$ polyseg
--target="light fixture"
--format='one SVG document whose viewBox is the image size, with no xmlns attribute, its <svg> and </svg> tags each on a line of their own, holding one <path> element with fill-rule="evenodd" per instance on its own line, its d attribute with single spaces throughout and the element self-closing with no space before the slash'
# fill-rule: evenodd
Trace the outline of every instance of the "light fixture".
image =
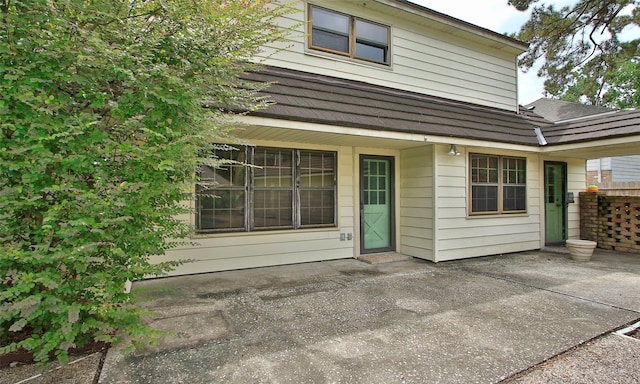
<svg viewBox="0 0 640 384">
<path fill-rule="evenodd" d="M 450 147 L 450 149 L 448 153 L 449 156 L 459 156 L 460 154 L 460 153 L 457 149 L 456 145 L 455 144 L 451 144 Z"/>
</svg>

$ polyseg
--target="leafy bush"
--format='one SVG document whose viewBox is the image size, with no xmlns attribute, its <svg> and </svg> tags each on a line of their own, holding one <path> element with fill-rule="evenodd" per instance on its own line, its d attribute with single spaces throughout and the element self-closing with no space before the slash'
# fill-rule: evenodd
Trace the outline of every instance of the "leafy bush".
<svg viewBox="0 0 640 384">
<path fill-rule="evenodd" d="M 260 47 L 283 39 L 287 31 L 275 28 L 274 20 L 292 10 L 267 1 L 201 0 L 94 1 L 88 0 L 0 0 L 0 285 L 0 354 L 22 348 L 34 352 L 36 361 L 46 361 L 52 353 L 65 362 L 69 347 L 86 345 L 91 339 L 117 343 L 125 333 L 140 341 L 154 333 L 141 321 L 142 311 L 123 289 L 125 282 L 169 272 L 178 262 L 153 263 L 151 257 L 162 254 L 190 235 L 191 227 L 176 217 L 187 212 L 180 203 L 190 198 L 199 154 L 209 154 L 209 144 L 225 135 L 228 122 L 225 112 L 208 106 L 234 105 L 254 109 L 266 104 L 255 96 L 256 86 L 238 81 L 239 73 L 258 68 L 246 60 L 260 53 Z"/>
</svg>

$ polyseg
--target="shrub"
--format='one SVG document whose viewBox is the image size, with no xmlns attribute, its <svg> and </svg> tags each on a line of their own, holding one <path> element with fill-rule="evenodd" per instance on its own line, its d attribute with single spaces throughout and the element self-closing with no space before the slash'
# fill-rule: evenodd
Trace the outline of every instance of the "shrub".
<svg viewBox="0 0 640 384">
<path fill-rule="evenodd" d="M 287 31 L 274 27 L 277 18 L 292 10 L 269 1 L 199 0 L 132 1 L 50 0 L 0 0 L 0 271 L 0 354 L 22 348 L 33 352 L 37 361 L 46 361 L 52 352 L 64 363 L 69 347 L 86 345 L 91 339 L 117 343 L 125 333 L 140 341 L 153 334 L 142 320 L 142 310 L 123 289 L 125 282 L 169 272 L 178 262 L 153 262 L 151 257 L 162 254 L 190 235 L 191 227 L 176 217 L 187 212 L 180 203 L 191 197 L 198 156 L 209 153 L 209 143 L 220 139 L 230 122 L 225 111 L 207 106 L 238 105 L 245 109 L 265 106 L 265 102 L 255 97 L 257 86 L 240 82 L 238 74 L 258 68 L 247 59 L 260 53 L 260 47 L 283 39 Z"/>
</svg>

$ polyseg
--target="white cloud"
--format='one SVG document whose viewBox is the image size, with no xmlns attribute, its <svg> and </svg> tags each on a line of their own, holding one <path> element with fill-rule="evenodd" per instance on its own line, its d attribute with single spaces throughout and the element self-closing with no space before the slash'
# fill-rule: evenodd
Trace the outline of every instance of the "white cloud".
<svg viewBox="0 0 640 384">
<path fill-rule="evenodd" d="M 516 32 L 519 28 L 527 20 L 528 15 L 515 9 L 507 4 L 507 0 L 463 0 L 453 1 L 431 0 L 411 0 L 412 2 L 459 19 L 491 30 L 499 33 L 510 32 Z"/>
</svg>

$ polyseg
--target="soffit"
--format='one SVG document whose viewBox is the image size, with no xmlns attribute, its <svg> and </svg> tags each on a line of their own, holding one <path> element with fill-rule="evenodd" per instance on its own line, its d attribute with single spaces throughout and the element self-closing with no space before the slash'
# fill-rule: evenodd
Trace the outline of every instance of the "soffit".
<svg viewBox="0 0 640 384">
<path fill-rule="evenodd" d="M 541 148 L 541 151 L 545 154 L 552 156 L 577 158 L 586 159 L 595 159 L 609 157 L 640 155 L 640 135 L 632 138 L 614 139 L 608 139 L 586 143 L 576 144 L 561 145 Z"/>
<path fill-rule="evenodd" d="M 303 130 L 295 128 L 276 127 L 257 124 L 245 125 L 240 129 L 233 131 L 233 135 L 237 137 L 253 143 L 264 141 L 284 143 L 303 143 L 312 144 L 315 146 L 330 146 L 335 147 L 344 146 L 376 148 L 387 149 L 401 149 L 410 148 L 425 144 L 424 139 L 417 136 L 413 137 L 406 135 L 396 135 L 374 136 L 365 132 L 360 132 L 356 129 L 342 129 L 340 133 L 315 130 Z"/>
</svg>

